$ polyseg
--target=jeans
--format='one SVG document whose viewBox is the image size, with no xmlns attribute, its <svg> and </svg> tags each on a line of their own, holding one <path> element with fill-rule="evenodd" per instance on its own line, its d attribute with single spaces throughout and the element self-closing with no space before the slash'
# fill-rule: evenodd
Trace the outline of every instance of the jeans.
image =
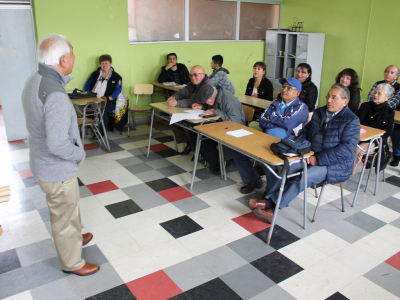
<svg viewBox="0 0 400 300">
<path fill-rule="evenodd" d="M 103 120 L 105 129 L 107 129 L 108 117 L 108 112 L 113 111 L 115 108 L 115 104 L 107 104 L 104 110 L 102 110 L 103 116 Z M 104 127 L 100 126 L 100 133 L 103 133 L 103 128 Z"/>
<path fill-rule="evenodd" d="M 304 191 L 304 177 L 302 174 L 300 182 L 291 183 L 286 180 L 284 188 L 280 205 L 280 209 L 284 208 L 302 192 Z M 321 182 L 326 179 L 327 175 L 327 166 L 308 165 L 307 170 L 307 187 L 313 186 Z M 266 188 L 267 194 L 265 198 L 267 199 L 269 198 L 276 204 L 278 199 L 281 180 L 276 178 L 271 172 L 270 170 L 264 167 L 264 169 L 267 179 L 267 186 Z M 302 163 L 296 163 L 291 166 L 288 175 L 301 171 L 303 167 Z M 288 180 L 292 180 L 297 177 L 293 177 Z"/>
<path fill-rule="evenodd" d="M 396 126 L 393 130 L 391 137 L 392 140 L 393 156 L 400 156 L 400 128 L 396 128 Z"/>
</svg>

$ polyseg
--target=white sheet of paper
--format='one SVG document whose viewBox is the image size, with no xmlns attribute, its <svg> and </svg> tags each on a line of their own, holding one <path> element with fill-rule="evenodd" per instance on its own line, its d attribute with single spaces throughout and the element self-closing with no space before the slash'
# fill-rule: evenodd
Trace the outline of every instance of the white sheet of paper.
<svg viewBox="0 0 400 300">
<path fill-rule="evenodd" d="M 182 84 L 184 85 L 175 85 L 176 88 L 182 88 L 186 86 L 186 84 Z"/>
<path fill-rule="evenodd" d="M 170 120 L 170 125 L 183 120 L 188 119 L 203 119 L 196 114 L 182 113 L 173 113 Z"/>
<path fill-rule="evenodd" d="M 164 85 L 169 86 L 173 86 L 177 84 L 174 82 L 163 82 Z"/>
<path fill-rule="evenodd" d="M 186 113 L 194 114 L 201 115 L 199 114 L 204 114 L 205 111 L 203 110 L 185 110 Z"/>
<path fill-rule="evenodd" d="M 240 130 L 236 130 L 227 132 L 227 134 L 231 135 L 235 137 L 241 137 L 253 134 L 253 133 L 243 129 L 238 129 Z"/>
</svg>

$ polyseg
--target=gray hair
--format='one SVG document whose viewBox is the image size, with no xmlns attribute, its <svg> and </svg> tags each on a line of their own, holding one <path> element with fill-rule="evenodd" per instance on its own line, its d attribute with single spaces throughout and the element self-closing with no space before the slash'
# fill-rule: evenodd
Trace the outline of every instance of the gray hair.
<svg viewBox="0 0 400 300">
<path fill-rule="evenodd" d="M 331 88 L 332 89 L 336 88 L 341 89 L 341 97 L 344 99 L 350 99 L 350 94 L 349 89 L 345 86 L 339 83 L 336 83 L 332 85 Z"/>
<path fill-rule="evenodd" d="M 375 90 L 376 91 L 378 89 L 383 89 L 385 93 L 386 97 L 388 97 L 389 100 L 394 94 L 395 90 L 390 84 L 384 83 L 380 83 L 382 84 L 378 84 Z"/>
<path fill-rule="evenodd" d="M 51 33 L 53 34 L 48 34 L 41 39 L 38 44 L 37 49 L 38 62 L 47 65 L 57 67 L 60 62 L 60 58 L 63 56 L 68 56 L 71 51 L 70 44 L 66 36 L 58 34 Z"/>
<path fill-rule="evenodd" d="M 398 69 L 398 70 L 396 74 L 396 76 L 399 76 L 400 75 L 400 71 L 398 67 L 394 65 L 391 65 L 387 67 L 384 72 L 385 72 L 389 69 L 387 68 L 394 67 Z"/>
<path fill-rule="evenodd" d="M 214 85 L 213 87 L 213 93 L 212 97 L 216 97 L 218 93 L 218 91 L 216 87 Z"/>
</svg>

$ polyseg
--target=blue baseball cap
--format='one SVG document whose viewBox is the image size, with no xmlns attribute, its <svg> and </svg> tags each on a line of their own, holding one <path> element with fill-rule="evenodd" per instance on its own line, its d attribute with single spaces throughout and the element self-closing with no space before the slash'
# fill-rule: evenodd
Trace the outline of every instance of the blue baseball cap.
<svg viewBox="0 0 400 300">
<path fill-rule="evenodd" d="M 283 85 L 286 82 L 290 85 L 294 87 L 300 92 L 302 87 L 301 82 L 297 79 L 293 77 L 289 79 L 284 78 L 280 78 L 279 81 L 279 83 Z"/>
</svg>

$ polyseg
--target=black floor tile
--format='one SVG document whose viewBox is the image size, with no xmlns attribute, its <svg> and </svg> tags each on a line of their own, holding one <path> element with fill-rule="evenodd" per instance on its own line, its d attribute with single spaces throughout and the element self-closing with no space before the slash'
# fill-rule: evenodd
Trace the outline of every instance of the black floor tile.
<svg viewBox="0 0 400 300">
<path fill-rule="evenodd" d="M 0 274 L 8 272 L 22 267 L 19 260 L 18 255 L 15 249 L 10 249 L 12 250 L 5 251 L 0 253 Z"/>
<path fill-rule="evenodd" d="M 168 298 L 168 300 L 191 300 L 183 293 L 180 294 L 175 296 L 171 298 Z"/>
<path fill-rule="evenodd" d="M 380 204 L 395 211 L 400 213 L 400 203 L 399 199 L 392 197 L 390 197 L 378 203 Z"/>
<path fill-rule="evenodd" d="M 174 219 L 168 221 L 160 224 L 163 228 L 167 231 L 175 238 L 179 238 L 181 237 L 192 233 L 204 229 L 189 217 L 186 215 L 181 217 Z"/>
<path fill-rule="evenodd" d="M 175 165 L 167 167 L 159 169 L 156 170 L 165 176 L 168 177 L 168 176 L 172 176 L 184 173 L 186 173 L 187 172 L 183 169 Z"/>
<path fill-rule="evenodd" d="M 284 280 L 285 280 L 303 270 L 303 268 L 299 266 L 295 263 L 283 255 L 279 252 L 276 251 L 272 253 L 250 263 L 261 272 L 277 284 Z"/>
<path fill-rule="evenodd" d="M 275 249 L 277 250 L 286 246 L 298 240 L 299 240 L 299 238 L 288 231 L 284 229 L 278 225 L 275 225 L 274 228 L 270 244 L 269 245 Z M 270 228 L 268 228 L 253 234 L 256 236 L 260 239 L 265 242 L 267 242 L 268 233 Z"/>
<path fill-rule="evenodd" d="M 164 178 L 160 179 L 153 181 L 146 182 L 147 185 L 157 192 L 158 192 L 176 187 L 178 186 L 176 183 L 171 180 L 167 178 Z"/>
<path fill-rule="evenodd" d="M 337 292 L 335 293 L 329 297 L 324 300 L 349 300 L 349 299 L 341 294 L 342 293 Z"/>
<path fill-rule="evenodd" d="M 136 298 L 125 284 L 121 285 L 113 288 L 98 294 L 85 299 L 86 300 L 136 300 Z"/>
<path fill-rule="evenodd" d="M 78 178 L 76 179 L 78 179 L 78 183 L 79 187 L 84 186 L 85 186 L 83 182 Z"/>
<path fill-rule="evenodd" d="M 175 149 L 168 149 L 166 150 L 158 151 L 157 154 L 162 157 L 165 158 L 174 156 L 179 155 L 181 155 L 177 153 Z"/>
<path fill-rule="evenodd" d="M 396 186 L 399 187 L 400 187 L 400 177 L 394 176 L 395 175 L 388 177 L 385 179 L 386 182 Z"/>
<path fill-rule="evenodd" d="M 26 188 L 33 187 L 33 186 L 37 186 L 38 184 L 38 183 L 34 177 L 29 177 L 31 178 L 23 178 L 22 180 Z"/>
<path fill-rule="evenodd" d="M 217 278 L 212 280 L 194 288 L 185 292 L 187 297 L 192 300 L 219 300 L 223 299 L 230 300 L 234 300 L 236 299 L 241 300 L 242 298 L 238 295 L 227 285 L 219 278 Z"/>
<path fill-rule="evenodd" d="M 163 136 L 165 137 L 161 137 L 155 138 L 155 139 L 160 142 L 163 143 L 174 141 L 174 138 L 171 136 Z"/>
<path fill-rule="evenodd" d="M 129 199 L 124 201 L 105 206 L 106 209 L 112 214 L 115 219 L 127 216 L 138 212 L 143 211 L 133 200 Z"/>
</svg>

